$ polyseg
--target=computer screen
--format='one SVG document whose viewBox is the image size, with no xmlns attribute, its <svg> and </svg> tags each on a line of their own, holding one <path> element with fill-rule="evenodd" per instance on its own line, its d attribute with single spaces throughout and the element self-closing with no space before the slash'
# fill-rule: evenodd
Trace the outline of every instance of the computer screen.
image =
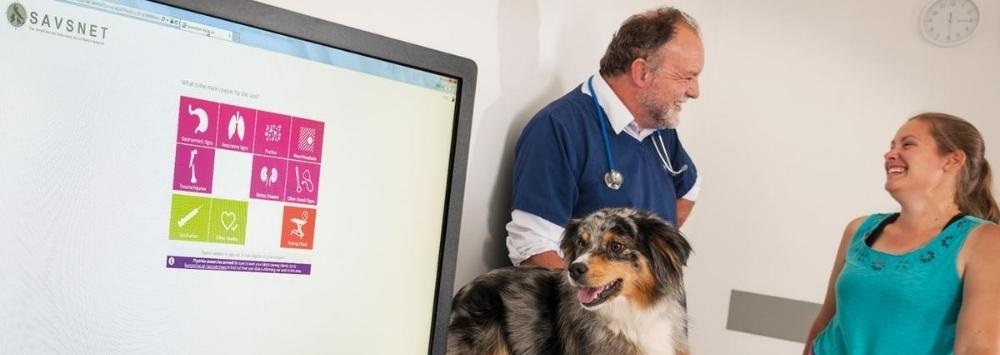
<svg viewBox="0 0 1000 355">
<path fill-rule="evenodd" d="M 448 307 L 451 297 L 476 71 L 470 60 L 262 4 L 247 1 L 11 0 L 4 5 L 6 22 L 0 25 L 0 223 L 0 353 L 124 353 L 417 354 L 443 351 Z"/>
</svg>

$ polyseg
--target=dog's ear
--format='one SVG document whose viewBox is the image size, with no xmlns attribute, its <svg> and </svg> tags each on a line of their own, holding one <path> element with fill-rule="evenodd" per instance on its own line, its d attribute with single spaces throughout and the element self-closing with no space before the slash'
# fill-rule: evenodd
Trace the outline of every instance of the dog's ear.
<svg viewBox="0 0 1000 355">
<path fill-rule="evenodd" d="M 582 220 L 580 219 L 571 219 L 569 222 L 563 232 L 560 244 L 560 248 L 567 263 L 571 260 L 575 254 L 579 230 Z"/>
<path fill-rule="evenodd" d="M 683 278 L 682 267 L 685 266 L 692 249 L 689 243 L 679 231 L 669 223 L 649 213 L 644 212 L 636 215 L 636 224 L 640 235 L 650 248 L 653 270 L 658 278 L 665 278 L 666 283 L 678 282 Z"/>
</svg>

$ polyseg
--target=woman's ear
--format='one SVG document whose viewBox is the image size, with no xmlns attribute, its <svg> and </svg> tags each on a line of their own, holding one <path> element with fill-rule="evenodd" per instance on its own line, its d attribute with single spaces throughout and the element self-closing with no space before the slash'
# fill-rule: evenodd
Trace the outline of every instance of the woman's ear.
<svg viewBox="0 0 1000 355">
<path fill-rule="evenodd" d="M 961 150 L 956 150 L 947 154 L 944 170 L 947 171 L 957 171 L 961 169 L 965 164 L 967 158 L 965 153 Z"/>
</svg>

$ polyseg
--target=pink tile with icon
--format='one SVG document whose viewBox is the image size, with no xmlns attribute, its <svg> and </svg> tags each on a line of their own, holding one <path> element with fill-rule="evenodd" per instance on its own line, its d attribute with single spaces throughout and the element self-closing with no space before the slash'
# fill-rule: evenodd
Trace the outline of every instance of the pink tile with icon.
<svg viewBox="0 0 1000 355">
<path fill-rule="evenodd" d="M 188 191 L 204 193 L 212 193 L 214 171 L 215 149 L 203 147 L 180 144 L 176 144 L 176 148 L 175 163 L 173 185 L 174 190 Z"/>
<path fill-rule="evenodd" d="M 288 161 L 284 159 L 254 155 L 252 163 L 250 188 L 250 198 L 268 200 L 283 201 L 285 197 L 285 190 L 288 168 Z"/>
<path fill-rule="evenodd" d="M 218 116 L 220 104 L 215 102 L 182 96 L 181 95 L 180 100 L 178 116 L 178 123 L 177 142 L 208 147 L 216 147 L 216 132 L 218 124 Z"/>
<path fill-rule="evenodd" d="M 293 159 L 318 163 L 321 161 L 323 143 L 324 123 L 317 121 L 293 117 L 291 125 L 292 140 L 290 143 L 290 157 Z"/>
<path fill-rule="evenodd" d="M 286 188 L 286 201 L 291 202 L 314 205 L 317 204 L 320 176 L 320 165 L 290 160 L 288 163 L 288 172 Z"/>
<path fill-rule="evenodd" d="M 289 143 L 292 139 L 291 130 L 291 117 L 289 116 L 263 111 L 258 111 L 254 136 L 254 146 L 253 150 L 255 154 L 286 158 L 288 157 Z"/>
<path fill-rule="evenodd" d="M 256 121 L 256 110 L 232 105 L 221 104 L 219 112 L 220 116 L 217 143 L 220 148 L 242 152 L 252 152 L 254 137 Z"/>
</svg>

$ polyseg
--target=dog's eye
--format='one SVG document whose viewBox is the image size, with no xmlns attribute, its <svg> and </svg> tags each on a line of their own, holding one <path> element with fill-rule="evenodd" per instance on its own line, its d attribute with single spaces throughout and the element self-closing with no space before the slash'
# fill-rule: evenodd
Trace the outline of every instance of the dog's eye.
<svg viewBox="0 0 1000 355">
<path fill-rule="evenodd" d="M 622 252 L 625 248 L 624 245 L 618 242 L 611 242 L 610 244 L 609 242 L 609 247 L 612 252 L 618 253 Z"/>
<path fill-rule="evenodd" d="M 577 239 L 576 244 L 578 248 L 585 248 L 586 246 L 586 241 L 583 239 Z"/>
</svg>

